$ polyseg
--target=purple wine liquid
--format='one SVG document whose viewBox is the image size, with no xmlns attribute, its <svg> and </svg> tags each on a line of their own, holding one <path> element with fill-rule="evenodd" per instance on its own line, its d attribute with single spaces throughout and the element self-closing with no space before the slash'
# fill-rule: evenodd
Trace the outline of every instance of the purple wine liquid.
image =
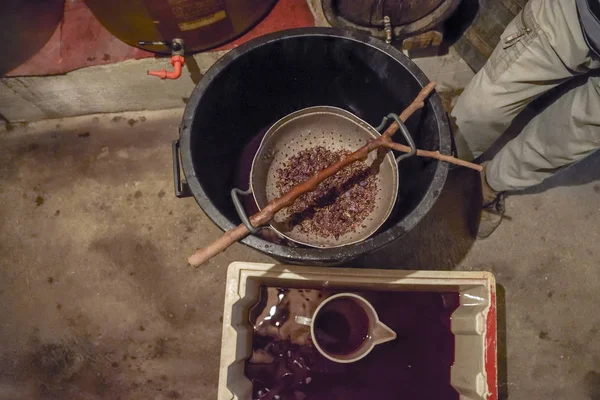
<svg viewBox="0 0 600 400">
<path fill-rule="evenodd" d="M 376 346 L 368 356 L 354 363 L 344 364 L 335 363 L 322 356 L 312 344 L 308 328 L 294 322 L 295 315 L 310 316 L 318 304 L 327 297 L 344 291 L 329 291 L 264 288 L 260 300 L 250 312 L 250 322 L 255 328 L 253 340 L 253 357 L 246 362 L 245 375 L 253 384 L 252 399 L 269 400 L 395 400 L 399 399 L 420 400 L 458 400 L 459 396 L 450 383 L 450 372 L 454 359 L 454 337 L 450 330 L 450 317 L 459 305 L 459 293 L 415 292 L 354 292 L 364 297 L 373 305 L 381 321 L 397 333 L 398 339 Z M 337 328 L 327 327 L 326 331 L 343 338 L 335 329 L 348 333 L 343 324 L 350 322 L 344 317 L 344 322 L 330 315 L 330 324 L 335 318 L 341 325 Z M 357 332 L 361 332 L 360 323 Z"/>
<path fill-rule="evenodd" d="M 355 299 L 349 298 L 338 298 L 326 304 L 320 311 L 315 321 L 315 339 L 325 352 L 331 355 L 346 355 L 358 350 L 366 340 L 369 332 L 369 318 L 365 311 Z"/>
</svg>

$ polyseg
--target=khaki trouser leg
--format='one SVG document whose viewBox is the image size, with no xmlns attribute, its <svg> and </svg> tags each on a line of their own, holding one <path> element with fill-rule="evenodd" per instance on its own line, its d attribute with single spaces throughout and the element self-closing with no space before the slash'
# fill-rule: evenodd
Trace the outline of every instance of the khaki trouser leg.
<svg viewBox="0 0 600 400">
<path fill-rule="evenodd" d="M 493 159 L 487 166 L 487 180 L 490 186 L 497 191 L 516 190 L 535 185 L 552 175 L 556 170 L 580 160 L 600 148 L 600 76 L 590 76 L 584 84 L 568 91 L 530 121 L 516 138 L 510 141 Z"/>
<path fill-rule="evenodd" d="M 456 136 L 457 147 L 461 158 L 469 159 L 478 156 L 490 147 L 504 132 L 518 114 L 532 101 L 551 89 L 577 75 L 585 74 L 591 70 L 600 67 L 600 63 L 592 58 L 591 53 L 584 40 L 574 0 L 531 0 L 524 9 L 509 25 L 502 36 L 502 40 L 485 66 L 465 89 L 452 113 L 460 130 Z M 529 153 L 514 153 L 512 157 L 502 156 L 492 162 L 497 173 L 487 180 L 496 191 L 511 187 L 510 182 L 505 182 L 502 173 L 503 169 L 524 172 L 529 161 L 516 156 L 527 157 Z M 553 148 L 554 144 L 546 141 L 555 139 L 556 135 L 539 136 L 538 152 L 544 153 L 546 147 Z M 559 160 L 548 160 L 555 168 L 565 165 Z M 533 184 L 534 180 L 529 177 L 521 181 Z M 516 164 L 523 162 L 523 166 L 504 164 L 510 161 Z M 516 178 L 513 173 L 510 177 L 512 183 Z M 553 130 L 554 124 L 548 124 Z M 530 131 L 529 136 L 535 135 Z"/>
</svg>

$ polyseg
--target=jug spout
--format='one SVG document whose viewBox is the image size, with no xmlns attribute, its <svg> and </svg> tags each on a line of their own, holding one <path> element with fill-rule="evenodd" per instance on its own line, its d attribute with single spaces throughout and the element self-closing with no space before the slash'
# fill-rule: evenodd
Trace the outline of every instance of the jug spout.
<svg viewBox="0 0 600 400">
<path fill-rule="evenodd" d="M 396 332 L 380 321 L 378 321 L 373 330 L 371 335 L 375 345 L 387 342 L 396 339 L 397 335 Z"/>
</svg>

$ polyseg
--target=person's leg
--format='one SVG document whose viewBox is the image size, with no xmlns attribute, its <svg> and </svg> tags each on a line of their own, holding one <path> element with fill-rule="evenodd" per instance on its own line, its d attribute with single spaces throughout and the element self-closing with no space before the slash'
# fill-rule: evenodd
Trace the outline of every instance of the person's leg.
<svg viewBox="0 0 600 400">
<path fill-rule="evenodd" d="M 584 40 L 574 0 L 531 0 L 522 11 L 507 27 L 500 42 L 484 67 L 473 79 L 459 98 L 451 115 L 456 118 L 455 122 L 458 127 L 455 137 L 460 158 L 469 159 L 477 157 L 491 146 L 504 132 L 514 119 L 530 102 L 546 92 L 576 75 L 585 73 L 600 66 L 598 62 L 592 60 L 591 53 Z"/>
<path fill-rule="evenodd" d="M 600 74 L 593 73 L 586 82 L 569 90 L 531 120 L 517 137 L 504 146 L 486 167 L 487 183 L 496 191 L 518 190 L 538 184 L 553 174 L 556 170 L 580 160 L 600 148 Z"/>
</svg>

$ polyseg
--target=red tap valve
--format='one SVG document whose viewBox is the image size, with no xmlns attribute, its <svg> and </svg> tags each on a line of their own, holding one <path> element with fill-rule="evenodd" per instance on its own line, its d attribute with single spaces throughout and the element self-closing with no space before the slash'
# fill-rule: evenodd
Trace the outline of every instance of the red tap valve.
<svg viewBox="0 0 600 400">
<path fill-rule="evenodd" d="M 160 77 L 162 79 L 170 79 L 174 80 L 179 78 L 182 72 L 182 68 L 185 63 L 184 57 L 179 55 L 173 55 L 171 58 L 171 63 L 173 66 L 173 71 L 167 71 L 166 69 L 160 70 L 148 71 L 148 75 Z"/>
<path fill-rule="evenodd" d="M 182 39 L 176 38 L 171 41 L 141 41 L 137 44 L 141 46 L 163 46 L 171 49 L 172 56 L 170 61 L 173 67 L 173 71 L 162 70 L 148 71 L 148 75 L 160 77 L 162 79 L 169 79 L 174 80 L 179 78 L 182 72 L 182 68 L 185 63 L 183 55 L 185 54 L 184 43 Z"/>
</svg>

